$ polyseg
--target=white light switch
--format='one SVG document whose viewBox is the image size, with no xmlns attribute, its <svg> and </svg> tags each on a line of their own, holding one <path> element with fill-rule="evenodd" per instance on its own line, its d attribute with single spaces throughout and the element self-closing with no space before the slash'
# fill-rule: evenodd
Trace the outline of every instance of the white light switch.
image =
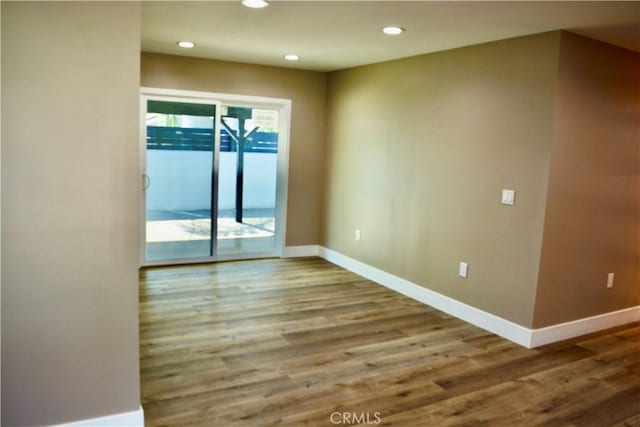
<svg viewBox="0 0 640 427">
<path fill-rule="evenodd" d="M 465 262 L 460 262 L 459 267 L 459 276 L 465 278 L 467 277 L 468 269 L 468 264 Z"/>
<path fill-rule="evenodd" d="M 361 231 L 358 229 L 356 229 L 355 232 L 355 241 L 358 242 L 361 240 Z"/>
<path fill-rule="evenodd" d="M 503 189 L 502 192 L 502 204 L 507 205 L 514 205 L 515 199 L 515 190 L 509 189 Z"/>
<path fill-rule="evenodd" d="M 613 273 L 608 273 L 607 282 L 607 288 L 611 288 L 613 287 L 615 274 Z"/>
</svg>

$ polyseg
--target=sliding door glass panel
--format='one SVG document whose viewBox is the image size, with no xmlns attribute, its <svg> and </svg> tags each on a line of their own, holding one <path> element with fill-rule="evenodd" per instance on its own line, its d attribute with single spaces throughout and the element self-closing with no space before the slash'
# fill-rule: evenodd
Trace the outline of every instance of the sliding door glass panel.
<svg viewBox="0 0 640 427">
<path fill-rule="evenodd" d="M 217 236 L 217 254 L 224 258 L 250 254 L 271 253 L 275 251 L 275 223 L 278 134 L 278 110 L 273 110 L 223 105 L 221 115 L 221 133 L 220 137 Z"/>
<path fill-rule="evenodd" d="M 215 224 L 212 220 L 213 192 L 213 173 L 215 141 L 215 105 L 148 100 L 147 104 L 146 127 L 146 261 L 153 261 L 209 257 L 214 255 Z"/>
</svg>

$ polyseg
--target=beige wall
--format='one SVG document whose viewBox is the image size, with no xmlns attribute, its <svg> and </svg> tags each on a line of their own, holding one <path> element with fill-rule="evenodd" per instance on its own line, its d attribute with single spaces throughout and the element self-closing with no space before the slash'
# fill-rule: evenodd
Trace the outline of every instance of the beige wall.
<svg viewBox="0 0 640 427">
<path fill-rule="evenodd" d="M 526 326 L 532 323 L 542 235 L 560 35 L 556 32 L 507 40 L 346 70 L 331 74 L 329 87 L 327 168 L 323 245 L 473 306 Z M 515 207 L 499 204 L 502 187 L 517 190 Z M 469 262 L 469 276 L 466 280 L 457 276 L 459 261 Z M 354 229 L 362 230 L 362 240 L 355 243 Z"/>
<path fill-rule="evenodd" d="M 286 242 L 288 246 L 319 244 L 320 233 L 324 153 L 325 121 L 326 74 L 322 73 L 281 68 L 149 53 L 142 53 L 141 86 L 284 98 L 292 100 Z"/>
<path fill-rule="evenodd" d="M 640 54 L 568 33 L 563 33 L 560 46 L 560 57 L 545 225 L 535 312 L 534 326 L 540 327 L 612 311 L 640 304 Z M 608 272 L 615 272 L 615 284 L 611 290 L 605 287 Z"/>
<path fill-rule="evenodd" d="M 140 12 L 138 3 L 23 2 L 2 2 L 2 351 L 2 426 L 47 425 L 139 409 L 137 285 L 137 172 Z"/>
<path fill-rule="evenodd" d="M 2 320 L 1 311 L 2 303 L 1 299 L 2 289 L 2 245 L 0 244 L 0 367 L 2 366 L 2 350 L 1 352 L 2 344 Z M 2 98 L 2 83 L 1 85 L 2 77 L 2 56 L 1 52 L 2 38 L 1 24 L 2 16 L 2 2 L 0 2 L 0 103 Z M 2 186 L 1 169 L 0 171 L 0 242 L 2 241 L 2 200 L 1 196 L 2 192 Z M 2 161 L 1 157 L 2 149 L 2 109 L 0 104 L 0 166 Z M 1 425 L 2 403 L 2 370 L 0 369 L 0 423 Z"/>
</svg>

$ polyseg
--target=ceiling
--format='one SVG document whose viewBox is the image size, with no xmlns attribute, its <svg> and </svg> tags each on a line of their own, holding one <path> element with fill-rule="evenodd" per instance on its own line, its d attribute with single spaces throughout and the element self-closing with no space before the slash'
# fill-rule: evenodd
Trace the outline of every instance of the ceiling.
<svg viewBox="0 0 640 427">
<path fill-rule="evenodd" d="M 561 2 L 496 2 L 360 1 L 273 1 L 265 9 L 248 9 L 237 1 L 176 1 L 142 2 L 142 47 L 143 51 L 324 71 L 330 71 L 507 38 L 561 29 L 570 31 L 640 52 L 640 2 Z M 399 25 L 407 30 L 399 36 L 385 36 L 380 30 L 384 25 Z M 192 40 L 198 45 L 187 51 L 176 46 L 177 40 Z M 283 60 L 285 53 L 297 53 L 302 59 L 294 63 Z"/>
</svg>

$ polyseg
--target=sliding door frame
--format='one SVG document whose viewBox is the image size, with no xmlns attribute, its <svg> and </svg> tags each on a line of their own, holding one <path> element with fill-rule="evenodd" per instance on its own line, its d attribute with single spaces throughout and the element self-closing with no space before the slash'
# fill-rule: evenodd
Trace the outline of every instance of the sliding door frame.
<svg viewBox="0 0 640 427">
<path fill-rule="evenodd" d="M 142 87 L 140 91 L 140 106 L 139 175 L 141 179 L 139 197 L 139 263 L 140 267 L 149 266 L 186 264 L 233 260 L 275 257 L 281 257 L 284 249 L 286 233 L 286 215 L 288 180 L 289 146 L 291 111 L 291 100 L 287 99 L 169 89 Z M 146 126 L 147 100 L 209 104 L 216 106 L 216 114 L 214 123 L 213 184 L 212 192 L 215 196 L 212 201 L 212 214 L 217 220 L 218 212 L 218 173 L 219 169 L 221 118 L 222 105 L 227 105 L 277 110 L 279 114 L 276 191 L 274 249 L 270 252 L 227 255 L 217 255 L 217 222 L 212 219 L 211 230 L 214 248 L 213 256 L 146 261 L 146 188 L 148 184 L 147 169 Z"/>
</svg>

